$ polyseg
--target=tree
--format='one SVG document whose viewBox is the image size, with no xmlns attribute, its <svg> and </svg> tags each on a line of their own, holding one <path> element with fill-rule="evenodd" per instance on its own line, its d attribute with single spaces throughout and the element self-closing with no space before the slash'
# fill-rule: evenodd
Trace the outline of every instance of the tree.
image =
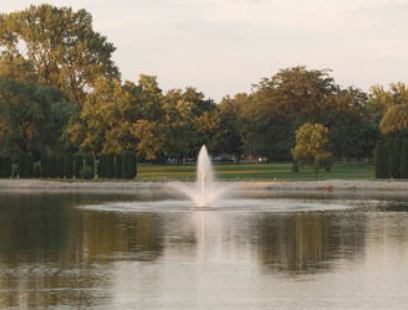
<svg viewBox="0 0 408 310">
<path fill-rule="evenodd" d="M 388 108 L 385 113 L 380 123 L 380 131 L 385 135 L 395 134 L 399 134 L 403 132 L 408 130 L 408 104 L 394 105 Z"/>
<path fill-rule="evenodd" d="M 74 175 L 74 163 L 73 158 L 71 154 L 67 154 L 69 155 L 64 156 L 65 161 L 64 162 L 64 174 L 65 178 L 70 179 L 72 179 Z"/>
<path fill-rule="evenodd" d="M 369 113 L 367 109 L 367 95 L 359 89 L 350 87 L 350 88 L 339 90 L 337 94 L 328 100 L 325 109 L 326 111 L 324 116 L 321 120 L 322 124 L 329 128 L 330 150 L 339 157 L 346 158 L 352 158 L 356 159 L 365 157 L 366 158 L 370 157 L 375 146 L 377 135 L 377 130 L 376 126 L 370 119 Z"/>
<path fill-rule="evenodd" d="M 0 78 L 4 79 L 13 80 L 25 83 L 37 83 L 38 79 L 33 67 L 32 63 L 21 56 L 4 55 L 0 57 Z"/>
<path fill-rule="evenodd" d="M 165 145 L 165 141 L 164 126 L 158 122 L 156 122 L 145 120 L 138 120 L 135 125 L 132 131 L 133 136 L 137 139 L 136 150 L 139 156 L 148 160 L 155 160 L 160 153 L 162 152 Z"/>
<path fill-rule="evenodd" d="M 316 124 L 306 123 L 299 127 L 296 132 L 296 142 L 295 146 L 292 150 L 292 155 L 294 160 L 301 163 L 306 164 L 313 164 L 317 179 L 319 169 L 324 166 L 327 161 L 332 155 L 330 152 L 326 151 L 329 142 L 328 137 L 329 129 L 320 124 Z"/>
<path fill-rule="evenodd" d="M 127 151 L 137 151 L 142 158 L 155 159 L 163 150 L 164 133 L 163 114 L 161 107 L 161 91 L 157 86 L 156 78 L 142 75 L 138 85 L 127 81 L 123 86 L 119 80 L 100 80 L 96 82 L 94 91 L 87 96 L 82 110 L 77 119 L 73 121 L 68 129 L 67 135 L 72 143 L 79 147 L 81 151 L 95 155 L 102 154 L 118 154 Z"/>
<path fill-rule="evenodd" d="M 9 59 L 24 59 L 24 62 L 29 63 L 38 78 L 39 83 L 53 86 L 61 90 L 68 95 L 71 101 L 81 105 L 88 90 L 93 88 L 96 80 L 101 77 L 109 79 L 119 77 L 119 70 L 114 64 L 111 58 L 115 48 L 111 43 L 107 42 L 106 38 L 92 29 L 92 16 L 85 10 L 74 11 L 68 7 L 57 7 L 46 4 L 36 6 L 32 5 L 24 10 L 0 15 L 0 45 L 3 56 Z"/>
<path fill-rule="evenodd" d="M 400 178 L 404 179 L 408 179 L 408 140 L 406 139 L 405 138 L 402 142 L 401 147 L 400 169 Z"/>
<path fill-rule="evenodd" d="M 233 98 L 225 97 L 218 106 L 218 117 L 217 140 L 218 145 L 217 148 L 221 154 L 226 154 L 233 155 L 237 161 L 243 155 L 244 148 L 242 136 L 242 122 L 240 110 L 239 99 L 238 100 L 239 94 Z"/>
<path fill-rule="evenodd" d="M 265 156 L 271 159 L 289 159 L 291 146 L 293 145 L 295 129 L 304 123 L 309 122 L 313 123 L 317 122 L 322 123 L 322 119 L 328 114 L 326 108 L 329 100 L 338 93 L 339 89 L 330 75 L 328 70 L 308 70 L 304 67 L 298 67 L 283 69 L 270 78 L 263 78 L 260 83 L 254 85 L 254 92 L 247 97 L 248 103 L 244 105 L 243 114 L 246 124 L 245 128 L 247 148 L 252 154 Z"/>
<path fill-rule="evenodd" d="M 40 154 L 50 153 L 51 149 L 55 149 L 62 146 L 62 136 L 70 118 L 75 112 L 74 108 L 66 99 L 61 92 L 51 87 L 28 84 L 12 80 L 0 79 L 0 153 L 7 154 L 28 153 L 32 153 L 35 158 L 39 158 Z"/>
<path fill-rule="evenodd" d="M 389 137 L 388 140 L 388 162 L 389 166 L 388 169 L 389 173 L 389 177 L 396 178 L 400 178 L 400 174 L 401 152 L 401 140 L 400 138 L 395 136 L 396 137 Z"/>
<path fill-rule="evenodd" d="M 164 111 L 165 136 L 165 152 L 168 157 L 177 159 L 178 163 L 191 154 L 196 133 L 195 131 L 193 115 L 193 103 L 183 96 L 183 91 L 178 89 L 169 90 L 163 97 L 162 102 L 162 107 Z"/>
<path fill-rule="evenodd" d="M 391 107 L 395 105 L 408 105 L 408 85 L 401 83 L 391 83 L 388 90 L 384 89 L 384 87 L 378 85 L 371 87 L 367 103 L 368 109 L 372 118 L 377 125 L 379 124 L 386 111 Z"/>
<path fill-rule="evenodd" d="M 3 178 L 8 178 L 11 176 L 12 172 L 12 161 L 10 157 L 0 157 L 0 177 Z"/>
<path fill-rule="evenodd" d="M 389 174 L 388 153 L 387 146 L 382 140 L 378 141 L 374 152 L 375 156 L 375 174 L 376 178 L 386 178 L 390 175 Z"/>
</svg>

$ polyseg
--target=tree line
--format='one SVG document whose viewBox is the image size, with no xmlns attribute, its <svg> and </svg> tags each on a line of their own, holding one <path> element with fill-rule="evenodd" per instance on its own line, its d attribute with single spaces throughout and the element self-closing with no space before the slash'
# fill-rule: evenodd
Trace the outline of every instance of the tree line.
<svg viewBox="0 0 408 310">
<path fill-rule="evenodd" d="M 327 151 L 336 158 L 371 159 L 377 142 L 389 137 L 404 136 L 408 125 L 408 85 L 401 83 L 390 84 L 389 88 L 374 85 L 368 93 L 354 87 L 341 87 L 335 82 L 330 70 L 317 70 L 299 66 L 282 69 L 273 75 L 256 82 L 249 93 L 239 93 L 216 102 L 194 87 L 162 91 L 155 76 L 141 75 L 136 82 L 122 80 L 119 69 L 111 58 L 116 47 L 92 28 L 92 15 L 88 11 L 49 5 L 31 6 L 24 10 L 0 15 L 0 156 L 16 160 L 22 153 L 31 156 L 36 163 L 46 156 L 59 156 L 59 154 L 80 155 L 95 158 L 125 153 L 137 154 L 138 161 L 163 162 L 170 160 L 179 163 L 194 157 L 201 144 L 206 144 L 213 155 L 226 156 L 238 160 L 244 157 L 263 157 L 270 161 L 292 160 L 296 131 L 304 124 L 319 124 L 327 128 Z"/>
</svg>

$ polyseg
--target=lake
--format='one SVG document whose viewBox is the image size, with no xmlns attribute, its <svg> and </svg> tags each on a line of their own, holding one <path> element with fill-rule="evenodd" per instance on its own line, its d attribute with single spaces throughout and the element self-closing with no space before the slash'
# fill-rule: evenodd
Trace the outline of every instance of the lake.
<svg viewBox="0 0 408 310">
<path fill-rule="evenodd" d="M 221 206 L 203 210 L 191 208 L 188 201 L 178 201 L 158 193 L 149 192 L 113 194 L 105 193 L 37 193 L 25 192 L 0 192 L 0 309 L 44 308 L 51 309 L 404 309 L 408 303 L 408 206 L 404 197 L 394 198 L 305 195 L 296 195 L 263 193 L 230 201 Z"/>
</svg>

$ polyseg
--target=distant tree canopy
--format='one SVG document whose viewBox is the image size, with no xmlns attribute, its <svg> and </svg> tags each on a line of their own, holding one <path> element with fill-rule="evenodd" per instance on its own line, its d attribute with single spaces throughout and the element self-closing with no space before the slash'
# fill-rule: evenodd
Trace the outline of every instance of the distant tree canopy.
<svg viewBox="0 0 408 310">
<path fill-rule="evenodd" d="M 42 84 L 51 85 L 61 90 L 74 102 L 81 104 L 87 91 L 93 87 L 96 80 L 102 77 L 110 78 L 119 76 L 119 71 L 111 59 L 112 54 L 115 49 L 111 43 L 107 42 L 106 38 L 92 29 L 92 16 L 84 10 L 74 11 L 70 8 L 53 6 L 46 4 L 37 6 L 33 5 L 24 10 L 0 15 L 0 47 L 2 51 L 2 63 L 8 64 L 13 63 L 17 64 L 16 70 L 7 74 L 20 76 L 22 66 L 26 71 L 25 75 L 36 75 L 38 83 Z"/>
<path fill-rule="evenodd" d="M 336 83 L 329 70 L 315 70 L 300 66 L 282 69 L 275 74 L 254 84 L 251 92 L 225 96 L 218 104 L 193 87 L 188 87 L 163 91 L 155 76 L 141 74 L 137 82 L 121 80 L 119 70 L 111 58 L 115 48 L 103 35 L 93 30 L 91 14 L 83 10 L 76 11 L 68 7 L 57 7 L 50 5 L 38 5 L 19 11 L 0 15 L 0 131 L 0 155 L 15 157 L 27 152 L 37 158 L 43 154 L 52 156 L 61 152 L 91 156 L 103 155 L 107 163 L 112 162 L 113 154 L 137 153 L 139 161 L 165 161 L 180 162 L 195 157 L 200 146 L 205 143 L 215 156 L 229 156 L 239 160 L 242 156 L 265 157 L 271 160 L 290 160 L 297 138 L 296 133 L 305 124 L 319 124 L 325 128 L 325 151 L 339 158 L 370 158 L 380 134 L 391 136 L 405 134 L 408 123 L 408 86 L 402 83 L 392 84 L 388 90 L 375 85 L 368 94 L 354 87 L 342 88 Z"/>
<path fill-rule="evenodd" d="M 290 155 L 290 150 L 294 142 L 294 135 L 296 128 L 307 122 L 320 123 L 330 128 L 332 148 L 338 156 L 347 157 L 366 157 L 370 155 L 376 138 L 367 139 L 372 133 L 366 109 L 366 94 L 355 88 L 342 89 L 335 83 L 328 70 L 308 70 L 304 67 L 296 67 L 282 70 L 269 79 L 264 79 L 258 84 L 254 85 L 254 91 L 247 98 L 243 105 L 242 114 L 244 125 L 244 140 L 246 144 L 247 152 L 260 154 L 271 159 L 288 159 Z"/>
</svg>

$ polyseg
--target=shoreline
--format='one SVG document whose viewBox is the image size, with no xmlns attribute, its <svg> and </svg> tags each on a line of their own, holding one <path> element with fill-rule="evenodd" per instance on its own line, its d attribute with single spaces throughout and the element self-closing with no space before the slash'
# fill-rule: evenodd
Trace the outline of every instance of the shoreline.
<svg viewBox="0 0 408 310">
<path fill-rule="evenodd" d="M 396 192 L 408 194 L 408 181 L 382 180 L 344 180 L 332 179 L 334 180 L 314 181 L 236 181 L 229 181 L 217 182 L 220 184 L 229 185 L 243 192 L 251 190 L 286 191 L 302 191 L 327 192 L 346 191 L 350 192 L 363 191 Z M 47 190 L 90 191 L 101 191 L 118 192 L 138 190 L 145 190 L 162 189 L 169 183 L 173 181 L 165 182 L 119 181 L 75 181 L 53 180 L 29 179 L 0 179 L 0 191 L 37 190 Z M 189 184 L 194 182 L 185 182 Z"/>
</svg>

